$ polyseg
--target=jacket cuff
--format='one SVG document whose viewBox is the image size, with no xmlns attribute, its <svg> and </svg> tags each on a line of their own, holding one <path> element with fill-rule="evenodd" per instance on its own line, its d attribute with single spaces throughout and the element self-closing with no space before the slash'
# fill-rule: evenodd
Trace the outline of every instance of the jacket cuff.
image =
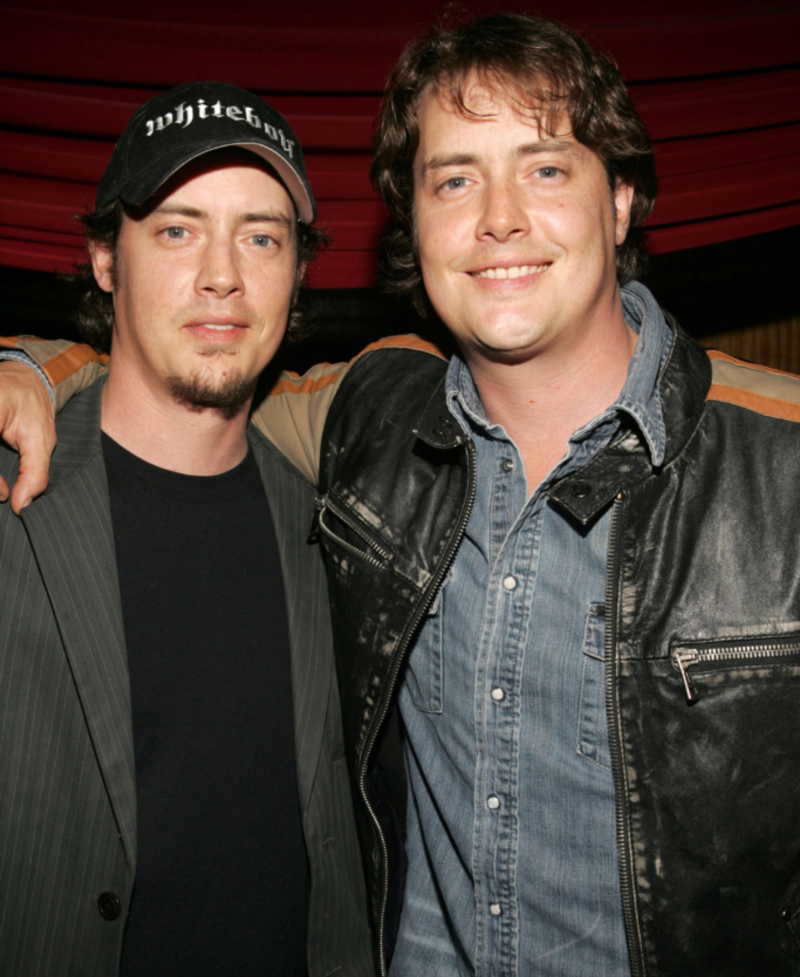
<svg viewBox="0 0 800 977">
<path fill-rule="evenodd" d="M 33 369 L 45 385 L 52 402 L 55 407 L 56 401 L 53 389 L 44 371 L 27 353 L 17 350 L 4 349 L 0 351 L 0 361 L 4 360 L 21 362 L 27 365 Z"/>
</svg>

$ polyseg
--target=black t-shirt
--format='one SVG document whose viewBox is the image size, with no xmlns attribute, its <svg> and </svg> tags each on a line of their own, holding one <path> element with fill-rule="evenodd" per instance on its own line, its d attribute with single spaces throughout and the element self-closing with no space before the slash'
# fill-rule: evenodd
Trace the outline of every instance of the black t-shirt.
<svg viewBox="0 0 800 977">
<path fill-rule="evenodd" d="M 134 893 L 123 945 L 121 974 L 126 977 L 244 977 L 270 975 L 306 975 L 308 872 L 297 792 L 287 615 L 278 552 L 268 504 L 252 452 L 232 471 L 204 478 L 173 473 L 143 462 L 103 434 L 131 687 L 137 790 L 137 866 Z"/>
</svg>

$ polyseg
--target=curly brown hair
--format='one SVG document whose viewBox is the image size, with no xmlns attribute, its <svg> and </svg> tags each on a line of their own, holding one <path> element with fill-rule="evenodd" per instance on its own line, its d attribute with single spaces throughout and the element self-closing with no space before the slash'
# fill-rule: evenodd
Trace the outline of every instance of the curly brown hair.
<svg viewBox="0 0 800 977">
<path fill-rule="evenodd" d="M 94 277 L 91 264 L 87 263 L 77 267 L 74 275 L 69 277 L 78 291 L 76 307 L 72 316 L 86 342 L 101 352 L 110 352 L 114 320 L 113 295 L 100 288 Z M 308 303 L 308 290 L 305 283 L 309 267 L 319 252 L 328 246 L 330 239 L 323 227 L 307 224 L 298 220 L 295 224 L 295 269 L 297 294 L 289 317 L 286 338 L 289 343 L 305 339 L 310 327 L 307 311 Z M 88 243 L 106 248 L 112 252 L 111 280 L 116 282 L 117 247 L 124 216 L 137 220 L 142 219 L 156 203 L 152 200 L 140 207 L 128 206 L 117 199 L 104 207 L 78 218 L 84 226 Z"/>
<path fill-rule="evenodd" d="M 645 260 L 642 225 L 652 210 L 657 190 L 654 159 L 648 130 L 634 108 L 618 68 L 607 56 L 592 49 L 578 34 L 550 20 L 522 15 L 497 15 L 479 19 L 451 30 L 437 28 L 406 46 L 389 79 L 374 136 L 371 177 L 393 220 L 383 242 L 381 269 L 383 284 L 391 292 L 411 298 L 418 312 L 424 315 L 428 309 L 415 242 L 413 161 L 419 144 L 418 108 L 423 94 L 430 90 L 447 91 L 462 114 L 475 117 L 464 103 L 465 86 L 475 73 L 492 89 L 502 85 L 503 93 L 527 111 L 533 110 L 544 132 L 552 136 L 566 112 L 575 138 L 595 152 L 603 162 L 612 192 L 621 180 L 634 188 L 629 232 L 617 251 L 617 273 L 622 284 L 641 274 Z"/>
</svg>

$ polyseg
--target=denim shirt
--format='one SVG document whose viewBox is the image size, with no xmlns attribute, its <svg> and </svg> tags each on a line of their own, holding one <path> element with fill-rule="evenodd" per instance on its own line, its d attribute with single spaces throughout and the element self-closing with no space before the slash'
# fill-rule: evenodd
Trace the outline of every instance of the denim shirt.
<svg viewBox="0 0 800 977">
<path fill-rule="evenodd" d="M 409 783 L 407 842 L 409 865 L 399 936 L 391 968 L 392 977 L 428 977 L 475 974 L 484 977 L 619 977 L 630 973 L 622 913 L 604 686 L 604 606 L 610 509 L 606 509 L 586 528 L 572 521 L 545 493 L 556 480 L 583 466 L 617 434 L 622 413 L 632 418 L 656 465 L 664 461 L 665 435 L 657 377 L 668 355 L 671 333 L 648 289 L 635 283 L 622 290 L 625 319 L 639 335 L 623 390 L 614 405 L 572 435 L 566 454 L 530 497 L 520 454 L 502 427 L 488 422 L 467 366 L 457 357 L 451 361 L 446 380 L 449 410 L 476 444 L 477 498 L 458 555 L 412 649 L 399 693 Z"/>
</svg>

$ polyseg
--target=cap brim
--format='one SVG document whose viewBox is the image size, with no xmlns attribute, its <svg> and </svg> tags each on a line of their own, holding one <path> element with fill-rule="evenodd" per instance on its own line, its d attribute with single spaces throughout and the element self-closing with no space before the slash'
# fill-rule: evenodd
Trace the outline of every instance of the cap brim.
<svg viewBox="0 0 800 977">
<path fill-rule="evenodd" d="M 147 190 L 143 188 L 138 180 L 137 192 L 127 193 L 123 191 L 119 195 L 124 202 L 135 205 L 141 204 L 154 194 L 172 177 L 190 162 L 210 152 L 220 149 L 238 147 L 251 151 L 265 160 L 278 174 L 284 183 L 297 209 L 299 219 L 306 224 L 312 224 L 317 217 L 315 204 L 297 173 L 281 155 L 268 147 L 259 143 L 232 140 L 219 142 L 188 154 L 160 179 L 156 186 L 147 185 Z"/>
</svg>

